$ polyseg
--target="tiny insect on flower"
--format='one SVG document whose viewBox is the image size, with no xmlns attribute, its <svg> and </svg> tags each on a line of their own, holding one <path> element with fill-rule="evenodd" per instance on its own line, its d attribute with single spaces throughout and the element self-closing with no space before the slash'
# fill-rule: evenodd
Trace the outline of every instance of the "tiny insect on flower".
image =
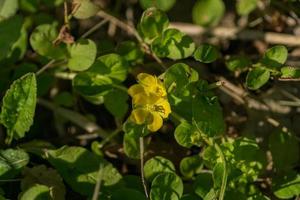
<svg viewBox="0 0 300 200">
<path fill-rule="evenodd" d="M 155 132 L 162 127 L 163 123 L 163 119 L 167 118 L 171 111 L 170 105 L 167 99 L 166 95 L 166 91 L 161 81 L 154 76 L 144 73 L 137 75 L 138 83 L 130 87 L 128 91 L 129 94 L 132 98 L 133 110 L 131 114 L 130 119 L 135 123 L 140 125 L 142 124 L 146 124 L 148 129 L 153 132 Z"/>
</svg>

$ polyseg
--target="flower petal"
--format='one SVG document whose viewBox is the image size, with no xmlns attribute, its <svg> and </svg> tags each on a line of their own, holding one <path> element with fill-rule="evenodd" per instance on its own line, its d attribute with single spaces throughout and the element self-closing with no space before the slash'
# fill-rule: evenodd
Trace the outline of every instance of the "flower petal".
<svg viewBox="0 0 300 200">
<path fill-rule="evenodd" d="M 150 113 L 150 112 L 142 108 L 138 108 L 133 110 L 130 116 L 130 119 L 135 123 L 140 125 L 145 123 L 149 117 Z"/>
<path fill-rule="evenodd" d="M 152 114 L 152 118 L 151 123 L 149 123 L 147 127 L 150 131 L 155 132 L 161 128 L 163 124 L 163 120 L 161 116 L 157 113 L 153 112 L 150 114 Z"/>
<path fill-rule="evenodd" d="M 144 88 L 139 84 L 135 84 L 131 86 L 128 90 L 128 94 L 132 97 L 137 94 L 142 93 L 140 92 L 144 92 Z"/>
<path fill-rule="evenodd" d="M 171 108 L 169 103 L 167 99 L 161 98 L 155 103 L 154 109 L 155 107 L 155 112 L 157 112 L 162 116 L 160 117 L 167 118 L 168 116 L 171 112 Z"/>
<path fill-rule="evenodd" d="M 139 73 L 141 74 L 138 74 L 137 78 L 140 84 L 146 87 L 151 87 L 156 85 L 157 83 L 157 78 L 154 76 L 144 73 Z"/>
</svg>

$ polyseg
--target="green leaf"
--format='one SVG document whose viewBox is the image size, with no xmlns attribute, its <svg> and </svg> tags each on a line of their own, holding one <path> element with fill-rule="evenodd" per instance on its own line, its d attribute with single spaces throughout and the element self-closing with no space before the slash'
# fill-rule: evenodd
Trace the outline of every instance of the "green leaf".
<svg viewBox="0 0 300 200">
<path fill-rule="evenodd" d="M 291 67 L 287 66 L 288 67 L 282 67 L 281 70 L 281 74 L 282 72 L 281 78 L 285 78 L 298 79 L 300 78 L 300 69 L 298 68 Z"/>
<path fill-rule="evenodd" d="M 51 197 L 56 200 L 64 200 L 66 191 L 64 186 L 63 181 L 59 174 L 58 174 L 56 170 L 49 168 L 48 168 L 44 165 L 37 165 L 39 166 L 35 166 L 32 168 L 25 168 L 23 171 L 23 175 L 24 177 L 21 181 L 21 185 L 22 191 L 25 191 L 32 187 L 36 184 L 41 184 L 47 186 L 52 189 L 51 190 Z"/>
<path fill-rule="evenodd" d="M 97 52 L 97 48 L 95 43 L 92 40 L 88 39 L 80 39 L 74 43 L 68 48 L 69 54 L 68 64 L 69 69 L 76 71 L 83 71 L 88 69 L 94 63 L 96 56 Z"/>
<path fill-rule="evenodd" d="M 225 6 L 222 0 L 198 0 L 195 4 L 193 8 L 192 15 L 194 23 L 198 24 L 199 25 L 207 27 L 217 25 L 223 16 L 223 15 L 225 11 Z"/>
<path fill-rule="evenodd" d="M 17 146 L 25 150 L 26 152 L 31 153 L 36 155 L 41 156 L 44 154 L 44 150 L 47 149 L 55 149 L 55 147 L 49 142 L 41 140 L 30 140 L 29 142 L 23 143 Z"/>
<path fill-rule="evenodd" d="M 10 55 L 12 50 L 15 43 L 17 42 L 21 35 L 22 29 L 22 27 L 23 19 L 19 16 L 18 15 L 3 21 L 2 22 L 0 18 L 0 61 Z M 8 0 L 5 2 L 9 2 L 12 0 Z M 1 6 L 1 2 L 0 4 Z"/>
<path fill-rule="evenodd" d="M 128 62 L 134 64 L 141 63 L 143 62 L 143 58 L 144 54 L 141 50 L 141 47 L 136 44 L 135 42 L 131 41 L 125 41 L 121 43 L 120 43 L 117 48 L 116 52 L 120 55 Z"/>
<path fill-rule="evenodd" d="M 32 125 L 35 112 L 36 102 L 36 95 L 37 91 L 35 74 L 29 73 L 14 82 L 13 83 L 10 88 L 6 93 L 3 99 L 3 103 L 0 118 L 1 123 L 7 128 L 7 137 L 10 142 L 12 138 L 17 139 L 24 137 L 26 132 L 29 130 L 31 125 Z"/>
<path fill-rule="evenodd" d="M 112 200 L 122 200 L 120 199 L 125 200 L 147 200 L 144 194 L 139 191 L 131 189 L 126 188 L 122 188 L 122 189 L 117 190 L 113 192 L 111 199 Z"/>
<path fill-rule="evenodd" d="M 152 183 L 150 193 L 150 199 L 153 200 L 179 200 L 181 197 L 183 193 L 183 185 L 182 181 L 179 176 L 173 173 L 162 173 L 155 178 Z"/>
<path fill-rule="evenodd" d="M 14 178 L 22 169 L 24 167 L 28 164 L 29 160 L 29 157 L 27 153 L 22 150 L 11 149 L 7 149 L 5 150 L 0 150 L 0 179 L 5 179 Z"/>
<path fill-rule="evenodd" d="M 54 99 L 55 104 L 60 105 L 58 106 L 72 107 L 74 104 L 74 98 L 72 94 L 68 92 L 64 91 L 60 93 L 55 96 Z"/>
<path fill-rule="evenodd" d="M 173 163 L 169 160 L 163 157 L 159 156 L 154 156 L 156 157 L 153 157 L 146 162 L 144 166 L 144 171 L 145 177 L 148 181 L 152 181 L 154 178 L 160 174 L 165 173 L 175 173 L 175 167 Z"/>
<path fill-rule="evenodd" d="M 153 7 L 151 7 L 144 11 L 139 24 L 138 26 L 138 30 L 140 34 L 144 39 L 147 43 L 151 43 L 153 39 L 154 39 L 160 35 L 161 35 L 164 30 L 168 27 L 169 23 L 169 21 L 167 15 L 163 12 Z"/>
<path fill-rule="evenodd" d="M 201 134 L 205 134 L 207 136 L 212 137 L 220 135 L 224 133 L 225 131 L 226 126 L 223 118 L 223 114 L 222 109 L 218 101 L 215 96 L 211 95 L 203 95 L 200 93 L 193 98 L 192 107 L 194 125 L 195 125 L 197 129 Z"/>
<path fill-rule="evenodd" d="M 127 92 L 118 89 L 114 89 L 104 96 L 104 104 L 106 108 L 107 109 L 117 118 L 122 118 L 127 113 L 128 109 L 128 105 L 127 101 L 129 97 L 128 96 Z"/>
<path fill-rule="evenodd" d="M 101 9 L 98 6 L 89 0 L 73 0 L 73 3 L 74 7 L 78 6 L 78 7 L 75 11 L 73 15 L 75 18 L 80 19 L 86 19 L 91 17 L 95 15 Z"/>
<path fill-rule="evenodd" d="M 273 180 L 273 184 L 272 189 L 274 193 L 275 196 L 281 199 L 290 199 L 293 197 L 300 195 L 300 175 L 293 171 L 289 171 L 278 177 Z"/>
<path fill-rule="evenodd" d="M 188 178 L 191 178 L 197 174 L 199 174 L 201 171 L 203 167 L 203 163 L 201 157 L 200 159 L 200 155 L 193 155 L 195 156 L 191 156 L 183 158 L 180 163 L 180 171 L 182 175 Z"/>
<path fill-rule="evenodd" d="M 30 37 L 30 43 L 34 51 L 43 56 L 53 59 L 64 59 L 67 54 L 65 46 L 62 44 L 58 46 L 54 46 L 53 42 L 57 37 L 58 35 L 57 26 L 56 22 L 51 24 L 43 24 L 36 27 L 32 33 Z"/>
<path fill-rule="evenodd" d="M 71 187 L 75 191 L 83 195 L 91 196 L 93 193 L 95 185 L 97 181 L 98 174 L 101 173 L 102 175 L 102 186 L 111 186 L 116 184 L 121 180 L 121 176 L 117 170 L 108 162 L 102 158 L 81 147 L 71 147 L 65 146 L 57 150 L 50 150 L 46 152 L 46 156 L 48 161 L 56 168 L 59 173 L 64 179 Z"/>
<path fill-rule="evenodd" d="M 19 1 L 20 3 L 20 9 L 24 11 L 32 13 L 36 13 L 38 11 L 39 7 L 39 0 L 21 0 Z"/>
<path fill-rule="evenodd" d="M 140 4 L 143 9 L 146 9 L 152 7 L 156 7 L 161 10 L 163 11 L 167 11 L 169 10 L 175 5 L 176 1 L 177 0 L 154 0 L 156 1 L 150 0 L 139 0 Z"/>
<path fill-rule="evenodd" d="M 199 197 L 195 196 L 197 195 L 191 194 L 187 194 L 183 195 L 183 197 L 179 200 L 199 200 Z"/>
<path fill-rule="evenodd" d="M 220 55 L 219 51 L 218 50 L 215 46 L 208 44 L 203 44 L 199 46 L 194 53 L 194 57 L 197 61 L 205 63 L 211 63 L 215 61 Z"/>
<path fill-rule="evenodd" d="M 152 50 L 157 56 L 162 57 L 166 57 L 174 60 L 186 58 L 190 56 L 194 53 L 195 48 L 195 44 L 192 39 L 192 38 L 188 36 L 184 33 L 176 29 L 168 29 L 164 31 L 162 35 L 158 37 L 152 42 L 151 47 Z"/>
<path fill-rule="evenodd" d="M 202 198 L 206 198 L 205 197 L 209 192 L 212 187 L 213 189 L 213 181 L 211 173 L 206 172 L 198 175 L 194 183 L 194 190 L 197 195 Z"/>
<path fill-rule="evenodd" d="M 201 139 L 201 135 L 194 126 L 193 126 L 189 123 L 185 121 L 183 122 L 181 122 L 181 124 L 177 126 L 174 133 L 177 143 L 182 146 L 188 148 L 192 147 L 194 145 L 199 146 L 202 144 Z"/>
<path fill-rule="evenodd" d="M 17 11 L 19 6 L 18 5 L 18 0 L 0 0 L 0 21 L 4 20 L 5 19 L 9 18 L 15 15 Z"/>
<path fill-rule="evenodd" d="M 288 52 L 285 46 L 281 45 L 277 45 L 267 50 L 264 55 L 261 62 L 268 67 L 272 68 L 276 68 L 274 69 L 281 67 L 286 61 L 288 54 Z"/>
<path fill-rule="evenodd" d="M 215 188 L 220 188 L 222 184 L 223 174 L 224 168 L 222 163 L 218 162 L 218 164 L 217 162 L 213 169 L 213 179 Z"/>
<path fill-rule="evenodd" d="M 132 175 L 124 175 L 122 181 L 123 181 L 125 185 L 124 186 L 129 189 L 132 189 L 137 190 L 143 193 L 144 193 L 144 189 L 141 181 L 141 177 L 140 176 Z"/>
<path fill-rule="evenodd" d="M 256 9 L 258 1 L 256 0 L 238 0 L 236 3 L 236 9 L 239 15 L 247 15 L 249 14 Z"/>
<path fill-rule="evenodd" d="M 257 67 L 252 70 L 248 72 L 246 79 L 246 84 L 248 88 L 252 90 L 256 90 L 263 86 L 263 85 L 267 83 L 270 77 L 270 72 L 269 70 Z"/>
<path fill-rule="evenodd" d="M 290 133 L 286 133 L 281 131 L 277 131 L 273 133 L 272 133 L 269 138 L 269 147 L 272 154 L 272 158 L 274 166 L 277 170 L 286 170 L 290 169 L 296 165 L 299 159 L 299 153 L 298 155 L 299 150 L 299 146 L 298 142 L 295 137 Z"/>
<path fill-rule="evenodd" d="M 50 188 L 47 187 L 47 186 L 39 184 L 37 184 L 31 187 L 27 190 L 25 192 L 21 193 L 20 200 L 50 200 L 52 199 L 50 194 L 51 192 Z"/>
<path fill-rule="evenodd" d="M 225 63 L 227 68 L 231 71 L 238 71 L 248 68 L 246 67 L 250 67 L 252 64 L 251 62 L 247 57 L 243 56 L 232 56 L 227 59 L 226 58 L 226 63 Z"/>
</svg>

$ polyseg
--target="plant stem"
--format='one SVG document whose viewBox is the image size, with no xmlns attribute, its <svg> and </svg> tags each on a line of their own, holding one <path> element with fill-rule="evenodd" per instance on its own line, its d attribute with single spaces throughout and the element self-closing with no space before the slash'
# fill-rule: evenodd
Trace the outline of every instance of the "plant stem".
<svg viewBox="0 0 300 200">
<path fill-rule="evenodd" d="M 122 131 L 122 126 L 119 127 L 111 133 L 104 139 L 100 142 L 99 147 L 100 149 L 108 142 L 112 139 Z"/>
<path fill-rule="evenodd" d="M 49 61 L 49 62 L 36 72 L 37 77 L 39 75 L 46 70 L 52 66 L 56 61 L 57 60 L 53 59 Z"/>
<path fill-rule="evenodd" d="M 145 194 L 147 199 L 149 199 L 148 190 L 147 192 L 147 187 L 144 175 L 144 141 L 143 137 L 141 137 L 139 138 L 140 152 L 140 160 L 141 176 L 142 182 Z"/>
<path fill-rule="evenodd" d="M 108 22 L 109 20 L 107 19 L 105 19 L 96 24 L 92 27 L 79 38 L 85 38 L 92 34 L 93 33 L 98 29 Z"/>
<path fill-rule="evenodd" d="M 102 163 L 100 163 L 98 172 L 97 181 L 95 186 L 93 195 L 92 200 L 98 200 L 98 198 L 100 190 L 102 180 L 103 172 L 103 168 Z"/>
</svg>

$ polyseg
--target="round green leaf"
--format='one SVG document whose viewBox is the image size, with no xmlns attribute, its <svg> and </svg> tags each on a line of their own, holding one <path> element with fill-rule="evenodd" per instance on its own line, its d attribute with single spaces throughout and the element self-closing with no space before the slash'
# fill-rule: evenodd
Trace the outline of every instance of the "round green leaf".
<svg viewBox="0 0 300 200">
<path fill-rule="evenodd" d="M 25 151 L 21 150 L 9 149 L 5 149 L 7 150 L 0 150 L 0 179 L 6 179 L 13 178 L 20 172 L 23 167 L 27 165 L 29 161 L 29 157 L 27 153 Z"/>
<path fill-rule="evenodd" d="M 68 47 L 69 55 L 68 66 L 71 70 L 78 71 L 82 71 L 86 70 L 94 63 L 96 56 L 97 52 L 97 48 L 95 43 L 91 40 L 87 39 L 81 39 L 72 44 L 69 49 Z"/>
<path fill-rule="evenodd" d="M 30 43 L 33 49 L 39 54 L 46 57 L 54 59 L 61 59 L 65 57 L 66 55 L 66 49 L 63 45 L 55 46 L 52 42 L 57 38 L 58 34 L 56 22 L 52 24 L 42 24 L 35 28 L 30 37 Z"/>
<path fill-rule="evenodd" d="M 151 46 L 152 51 L 158 56 L 161 57 L 166 57 L 174 60 L 186 58 L 192 55 L 195 49 L 195 44 L 192 39 L 192 38 L 188 36 L 184 33 L 176 29 L 168 29 L 164 31 L 162 35 L 156 38 L 153 42 Z"/>
<path fill-rule="evenodd" d="M 104 104 L 105 106 L 115 117 L 120 118 L 124 117 L 128 110 L 128 105 L 127 101 L 129 97 L 128 96 L 127 92 L 122 91 L 117 89 L 114 89 L 104 96 Z"/>
<path fill-rule="evenodd" d="M 193 8 L 192 14 L 194 23 L 195 23 L 199 25 L 207 27 L 209 26 L 213 26 L 218 24 L 220 20 L 223 16 L 225 10 L 225 6 L 222 0 L 198 0 L 195 4 Z"/>
<path fill-rule="evenodd" d="M 194 53 L 194 58 L 198 61 L 205 63 L 210 63 L 215 61 L 220 55 L 219 51 L 218 50 L 215 46 L 208 44 L 202 44 L 202 45 L 198 47 Z"/>
<path fill-rule="evenodd" d="M 114 191 L 112 195 L 111 200 L 122 200 L 120 199 L 125 200 L 147 200 L 144 194 L 139 191 L 131 189 L 126 188 L 122 188 L 124 189 L 121 189 Z"/>
<path fill-rule="evenodd" d="M 117 48 L 117 53 L 123 57 L 124 59 L 130 63 L 136 64 L 137 63 L 142 63 L 144 54 L 143 53 L 141 50 L 141 49 L 135 42 L 131 41 L 125 41 L 119 44 Z"/>
<path fill-rule="evenodd" d="M 17 11 L 19 6 L 18 4 L 18 0 L 0 0 L 0 21 L 4 20 L 5 19 L 9 18 L 16 14 Z"/>
<path fill-rule="evenodd" d="M 187 194 L 183 195 L 183 197 L 179 200 L 199 200 L 199 197 L 193 194 Z"/>
<path fill-rule="evenodd" d="M 175 5 L 176 1 L 177 0 L 154 0 L 156 1 L 150 0 L 139 0 L 140 4 L 143 9 L 146 9 L 152 7 L 156 7 L 164 11 L 168 11 L 169 10 Z"/>
<path fill-rule="evenodd" d="M 286 172 L 282 175 L 278 177 L 274 178 L 273 183 L 272 189 L 274 193 L 275 196 L 281 199 L 290 199 L 293 197 L 300 195 L 300 175 L 298 174 L 294 171 L 290 170 L 291 171 Z"/>
<path fill-rule="evenodd" d="M 163 173 L 155 177 L 152 183 L 150 193 L 150 199 L 153 200 L 179 200 L 181 197 L 183 193 L 183 184 L 181 179 L 176 174 L 172 173 Z"/>
<path fill-rule="evenodd" d="M 186 157 L 181 160 L 180 165 L 180 171 L 184 177 L 191 178 L 195 175 L 200 173 L 203 167 L 202 164 L 202 160 L 199 155 L 193 155 L 195 156 Z"/>
<path fill-rule="evenodd" d="M 281 70 L 281 74 L 282 72 L 281 78 L 285 78 L 298 79 L 300 78 L 300 69 L 298 68 L 291 67 L 287 66 L 288 67 L 282 67 Z"/>
<path fill-rule="evenodd" d="M 2 108 L 0 115 L 0 120 L 3 125 L 7 128 L 7 137 L 10 142 L 12 138 L 17 139 L 21 138 L 25 136 L 25 132 L 29 131 L 30 128 L 33 123 L 33 120 L 35 112 L 37 93 L 37 87 L 36 78 L 34 73 L 28 73 L 12 83 L 9 90 L 6 93 L 3 99 L 3 103 Z"/>
<path fill-rule="evenodd" d="M 258 1 L 256 0 L 238 0 L 236 3 L 236 9 L 239 15 L 247 15 L 253 11 L 257 6 Z"/>
<path fill-rule="evenodd" d="M 252 64 L 251 62 L 247 57 L 243 56 L 232 56 L 227 59 L 226 60 L 226 64 L 225 62 L 227 69 L 229 69 L 231 71 L 238 71 L 248 68 L 246 67 L 250 67 Z"/>
<path fill-rule="evenodd" d="M 91 17 L 95 15 L 100 9 L 99 7 L 89 0 L 73 0 L 73 3 L 75 7 L 78 6 L 73 15 L 75 18 L 80 19 L 86 19 Z"/>
<path fill-rule="evenodd" d="M 252 70 L 248 72 L 246 79 L 246 84 L 248 88 L 252 90 L 256 90 L 263 86 L 263 85 L 267 83 L 270 77 L 270 71 L 262 68 L 257 67 Z"/>
<path fill-rule="evenodd" d="M 286 61 L 288 54 L 288 52 L 285 46 L 281 45 L 277 45 L 269 49 L 265 52 L 264 57 L 263 57 L 261 62 L 267 67 L 273 68 L 277 68 L 282 66 Z"/>
<path fill-rule="evenodd" d="M 198 175 L 194 183 L 194 190 L 196 194 L 202 198 L 204 198 L 209 192 L 212 187 L 213 189 L 213 181 L 211 173 L 205 172 L 207 173 L 202 173 Z"/>
<path fill-rule="evenodd" d="M 194 127 L 189 123 L 185 121 L 176 127 L 174 134 L 177 142 L 177 143 L 184 147 L 189 148 L 193 146 L 193 145 L 200 146 L 201 144 L 201 134 L 197 131 L 195 127 Z"/>
<path fill-rule="evenodd" d="M 23 193 L 21 195 L 20 200 L 51 200 L 52 198 L 50 194 L 51 193 L 50 188 L 44 185 L 37 184 L 31 187 Z"/>
<path fill-rule="evenodd" d="M 142 16 L 140 22 L 138 26 L 138 31 L 139 31 L 141 35 L 147 43 L 151 43 L 152 40 L 158 36 L 161 35 L 164 30 L 168 27 L 169 23 L 169 21 L 167 15 L 163 12 L 153 7 L 151 7 L 144 11 L 143 15 Z"/>
<path fill-rule="evenodd" d="M 159 156 L 155 156 L 147 161 L 144 166 L 144 170 L 145 178 L 150 181 L 151 181 L 158 175 L 162 173 L 173 172 L 175 173 L 175 167 L 173 163 L 169 160 L 163 157 Z"/>
</svg>

